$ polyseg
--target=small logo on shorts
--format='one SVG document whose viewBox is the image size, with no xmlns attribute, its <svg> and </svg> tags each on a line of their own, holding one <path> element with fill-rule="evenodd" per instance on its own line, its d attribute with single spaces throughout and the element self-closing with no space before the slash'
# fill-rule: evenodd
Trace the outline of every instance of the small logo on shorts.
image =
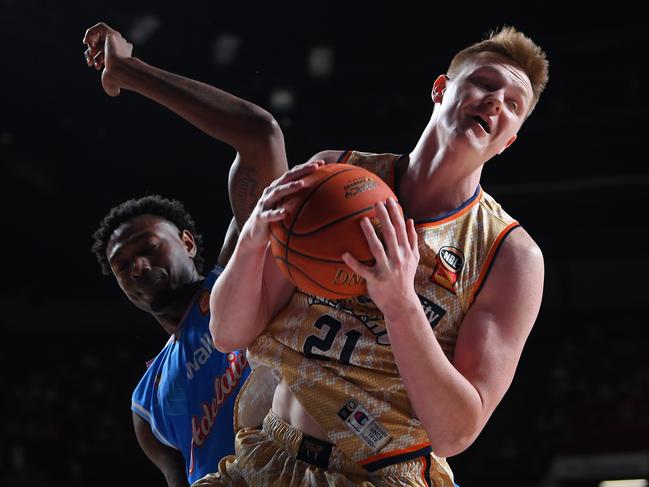
<svg viewBox="0 0 649 487">
<path fill-rule="evenodd" d="M 455 294 L 455 285 L 464 266 L 465 260 L 464 254 L 458 248 L 450 246 L 444 246 L 439 250 L 436 261 L 436 265 L 430 278 L 431 281 L 441 286 L 454 294 Z"/>
<path fill-rule="evenodd" d="M 339 417 L 352 432 L 368 446 L 375 451 L 378 451 L 386 445 L 391 439 L 391 437 L 382 425 L 368 412 L 366 408 L 350 397 L 337 413 Z"/>
</svg>

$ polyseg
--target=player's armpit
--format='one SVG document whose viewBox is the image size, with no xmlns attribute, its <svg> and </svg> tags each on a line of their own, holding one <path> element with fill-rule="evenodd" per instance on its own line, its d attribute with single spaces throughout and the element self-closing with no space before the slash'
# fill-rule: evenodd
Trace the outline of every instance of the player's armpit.
<svg viewBox="0 0 649 487">
<path fill-rule="evenodd" d="M 539 312 L 543 292 L 544 266 L 542 253 L 533 240 L 521 227 L 511 233 L 503 243 L 481 290 L 462 322 L 458 336 L 453 363 L 456 368 L 477 390 L 482 402 L 482 412 L 476 423 L 476 429 L 469 445 L 482 429 L 510 386 L 525 343 Z"/>
<path fill-rule="evenodd" d="M 180 452 L 161 443 L 152 433 L 150 424 L 137 414 L 133 412 L 132 414 L 135 433 L 139 444 L 146 455 L 160 470 L 164 474 L 168 487 L 189 487 L 189 483 L 186 474 L 185 463 L 184 458 Z"/>
</svg>

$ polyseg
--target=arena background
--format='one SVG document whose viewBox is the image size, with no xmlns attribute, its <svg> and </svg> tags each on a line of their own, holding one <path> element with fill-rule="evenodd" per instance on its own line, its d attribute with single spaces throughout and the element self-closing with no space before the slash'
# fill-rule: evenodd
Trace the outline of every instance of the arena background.
<svg viewBox="0 0 649 487">
<path fill-rule="evenodd" d="M 131 429 L 130 395 L 147 361 L 156 354 L 167 338 L 157 322 L 128 304 L 111 277 L 103 277 L 90 250 L 92 233 L 107 209 L 129 197 L 155 192 L 184 201 L 205 235 L 207 263 L 213 264 L 230 216 L 225 181 L 234 152 L 147 99 L 128 92 L 113 100 L 102 92 L 98 74 L 83 63 L 81 39 L 86 28 L 103 19 L 135 43 L 134 54 L 154 65 L 216 85 L 269 109 L 283 128 L 291 164 L 302 162 L 321 149 L 352 149 L 405 153 L 413 147 L 431 112 L 430 92 L 435 75 L 443 72 L 453 53 L 501 24 L 514 24 L 546 49 L 551 63 L 550 83 L 538 107 L 511 149 L 487 164 L 482 186 L 522 223 L 543 249 L 547 266 L 545 299 L 510 391 L 475 444 L 450 462 L 461 486 L 599 486 L 601 481 L 649 476 L 649 384 L 647 302 L 648 270 L 646 198 L 649 181 L 646 151 L 648 122 L 646 17 L 617 1 L 597 9 L 590 4 L 569 15 L 563 6 L 540 3 L 470 6 L 397 2 L 391 7 L 340 1 L 297 4 L 201 2 L 46 2 L 42 0 L 1 0 L 0 5 L 0 200 L 2 212 L 0 403 L 0 486 L 163 485 L 163 478 L 141 453 Z"/>
</svg>

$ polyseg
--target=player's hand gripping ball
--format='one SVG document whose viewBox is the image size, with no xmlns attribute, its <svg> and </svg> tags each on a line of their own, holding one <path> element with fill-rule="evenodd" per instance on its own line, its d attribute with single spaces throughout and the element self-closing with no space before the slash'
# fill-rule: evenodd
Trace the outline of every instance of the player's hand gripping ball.
<svg viewBox="0 0 649 487">
<path fill-rule="evenodd" d="M 343 261 L 341 257 L 344 252 L 348 252 L 359 261 L 370 266 L 374 260 L 360 225 L 360 218 L 368 216 L 380 238 L 380 230 L 373 206 L 378 202 L 385 201 L 390 197 L 397 199 L 389 186 L 376 175 L 363 168 L 345 164 L 328 164 L 318 169 L 304 178 L 304 188 L 286 198 L 280 205 L 288 209 L 285 219 L 271 223 L 271 249 L 276 261 L 283 272 L 296 287 L 310 294 L 331 299 L 343 299 L 359 296 L 367 293 L 365 280 L 353 272 Z"/>
</svg>

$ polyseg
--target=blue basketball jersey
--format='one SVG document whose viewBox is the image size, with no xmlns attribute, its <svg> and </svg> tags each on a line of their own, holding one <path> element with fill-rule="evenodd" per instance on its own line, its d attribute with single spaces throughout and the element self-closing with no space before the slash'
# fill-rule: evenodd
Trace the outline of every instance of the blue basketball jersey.
<svg viewBox="0 0 649 487">
<path fill-rule="evenodd" d="M 217 471 L 218 462 L 224 455 L 234 454 L 233 410 L 236 396 L 250 371 L 244 352 L 221 353 L 214 348 L 209 330 L 209 297 L 211 289 L 222 269 L 217 267 L 207 276 L 183 319 L 177 337 L 173 334 L 162 350 L 151 363 L 133 393 L 131 409 L 149 423 L 156 438 L 165 445 L 181 451 L 185 459 L 188 479 L 191 484 L 209 473 Z"/>
</svg>

